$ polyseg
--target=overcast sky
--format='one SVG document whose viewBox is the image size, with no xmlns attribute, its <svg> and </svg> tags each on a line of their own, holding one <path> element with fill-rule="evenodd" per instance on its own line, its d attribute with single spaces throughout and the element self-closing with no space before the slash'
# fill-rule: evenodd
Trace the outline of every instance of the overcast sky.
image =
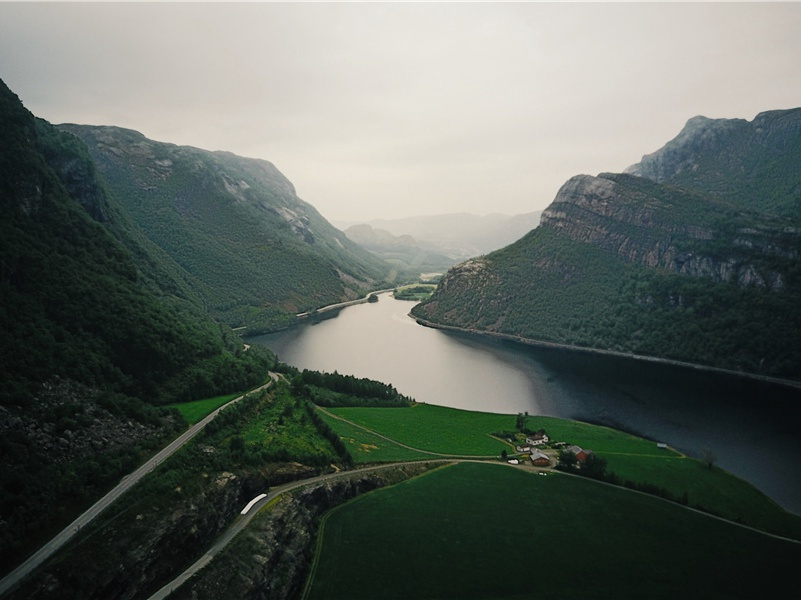
<svg viewBox="0 0 801 600">
<path fill-rule="evenodd" d="M 316 206 L 330 220 L 363 220 L 456 212 L 517 214 L 546 208 L 563 182 L 574 174 L 620 171 L 675 137 L 691 116 L 752 119 L 760 111 L 801 106 L 801 3 L 612 4 L 608 3 L 436 3 L 58 4 L 0 3 L 0 76 L 33 113 L 53 123 L 69 122 L 134 128 L 152 139 L 271 160 L 294 184 L 300 197 Z"/>
</svg>

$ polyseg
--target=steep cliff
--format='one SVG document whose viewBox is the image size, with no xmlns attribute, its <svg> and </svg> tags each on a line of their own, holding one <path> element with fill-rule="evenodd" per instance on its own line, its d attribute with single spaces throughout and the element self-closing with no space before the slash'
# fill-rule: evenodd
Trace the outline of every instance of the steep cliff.
<svg viewBox="0 0 801 600">
<path fill-rule="evenodd" d="M 801 231 L 793 220 L 733 209 L 730 205 L 675 186 L 659 185 L 644 179 L 627 175 L 602 174 L 597 177 L 577 176 L 565 183 L 550 206 L 542 214 L 541 225 L 579 242 L 586 243 L 618 255 L 627 261 L 649 267 L 711 279 L 720 282 L 732 282 L 741 287 L 760 287 L 776 291 L 782 289 L 787 274 L 798 259 L 801 245 Z"/>
<path fill-rule="evenodd" d="M 320 520 L 327 511 L 361 494 L 402 481 L 423 473 L 437 465 L 419 463 L 408 465 L 391 466 L 378 471 L 351 474 L 329 482 L 316 484 L 284 496 L 278 504 L 257 516 L 244 534 L 237 537 L 232 544 L 207 567 L 174 594 L 177 599 L 210 600 L 222 597 L 235 597 L 245 599 L 290 599 L 300 597 L 313 555 Z"/>
<path fill-rule="evenodd" d="M 797 378 L 801 377 L 801 352 L 797 350 L 801 320 L 794 306 L 801 298 L 801 221 L 798 216 L 798 159 L 801 142 L 801 110 L 765 112 L 752 122 L 694 118 L 675 140 L 624 174 L 578 175 L 564 184 L 551 205 L 542 214 L 540 227 L 507 248 L 452 268 L 430 300 L 414 309 L 414 315 L 429 322 L 521 336 L 538 340 L 689 361 L 733 369 Z"/>
</svg>

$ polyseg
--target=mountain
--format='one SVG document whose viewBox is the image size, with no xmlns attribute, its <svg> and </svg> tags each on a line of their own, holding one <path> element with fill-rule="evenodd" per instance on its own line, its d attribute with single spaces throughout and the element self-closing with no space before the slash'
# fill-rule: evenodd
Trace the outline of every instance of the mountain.
<svg viewBox="0 0 801 600">
<path fill-rule="evenodd" d="M 250 333 L 277 329 L 293 322 L 295 315 L 327 304 L 357 298 L 369 290 L 384 285 L 391 267 L 360 247 L 326 221 L 312 205 L 298 198 L 292 184 L 270 162 L 153 141 L 137 132 L 121 128 L 64 124 L 58 128 L 83 140 L 107 185 L 149 240 L 173 260 L 187 286 L 202 299 L 204 306 L 215 318 L 234 327 L 247 327 Z"/>
<path fill-rule="evenodd" d="M 513 216 L 498 214 L 480 216 L 464 213 L 408 217 L 400 219 L 378 219 L 367 222 L 372 228 L 385 231 L 395 236 L 412 236 L 421 249 L 444 255 L 456 262 L 501 248 L 517 240 L 539 224 L 540 212 L 532 212 Z M 343 222 L 337 224 L 345 230 L 356 224 Z"/>
<path fill-rule="evenodd" d="M 678 137 L 622 174 L 578 175 L 564 184 L 542 216 L 540 227 L 506 248 L 454 267 L 443 279 L 433 297 L 413 310 L 416 317 L 431 323 L 508 334 L 536 340 L 679 360 L 773 376 L 801 379 L 801 315 L 796 308 L 801 300 L 801 219 L 798 214 L 799 190 L 798 159 L 801 142 L 801 109 L 762 113 L 751 122 L 692 118 Z"/>
<path fill-rule="evenodd" d="M 659 150 L 642 158 L 641 162 L 631 166 L 624 172 L 656 181 L 679 186 L 712 196 L 740 208 L 796 218 L 801 212 L 801 146 L 797 143 L 801 135 L 801 108 L 760 113 L 750 122 L 740 119 L 710 119 L 700 116 L 690 119 L 679 135 Z"/>
<path fill-rule="evenodd" d="M 62 133 L 25 110 L 17 97 L 3 84 L 0 88 L 2 107 L 2 181 L 0 256 L 0 285 L 3 293 L 2 330 L 2 370 L 5 396 L 15 403 L 40 382 L 56 376 L 134 396 L 175 399 L 186 393 L 182 372 L 202 362 L 218 361 L 227 352 L 240 352 L 242 343 L 226 336 L 217 323 L 210 319 L 183 283 L 173 277 L 168 265 L 143 239 L 134 225 L 127 219 L 116 198 L 108 194 L 84 145 L 72 135 Z"/>
<path fill-rule="evenodd" d="M 345 235 L 351 240 L 367 250 L 375 254 L 396 268 L 401 276 L 407 279 L 416 279 L 423 273 L 442 273 L 458 261 L 436 251 L 424 249 L 412 236 L 406 234 L 397 236 L 383 229 L 377 229 L 367 224 L 356 224 L 344 230 Z"/>
<path fill-rule="evenodd" d="M 113 195 L 109 193 L 83 142 L 27 112 L 17 96 L 0 80 L 0 348 L 0 557 L 2 571 L 71 516 L 78 507 L 85 506 L 184 425 L 178 414 L 155 405 L 216 395 L 249 388 L 262 381 L 274 359 L 258 348 L 246 352 L 240 338 L 212 319 L 167 257 L 144 237 Z M 47 505 L 58 506 L 58 510 L 40 510 Z"/>
</svg>

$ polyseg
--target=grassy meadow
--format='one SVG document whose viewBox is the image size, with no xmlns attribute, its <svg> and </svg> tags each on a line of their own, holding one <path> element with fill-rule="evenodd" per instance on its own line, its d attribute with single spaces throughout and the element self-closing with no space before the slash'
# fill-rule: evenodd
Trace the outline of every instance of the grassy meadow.
<svg viewBox="0 0 801 600">
<path fill-rule="evenodd" d="M 513 446 L 493 436 L 497 432 L 514 431 L 516 416 L 470 411 L 419 403 L 411 407 L 389 409 L 353 407 L 329 409 L 332 414 L 368 430 L 379 433 L 391 439 L 414 448 L 447 455 L 497 457 L 503 450 L 514 452 Z M 526 427 L 532 430 L 545 429 L 552 440 L 560 440 L 590 448 L 599 453 L 610 452 L 662 458 L 666 456 L 681 456 L 672 450 L 658 449 L 655 443 L 626 433 L 603 427 L 548 417 L 531 416 L 526 418 Z M 361 453 L 357 447 L 353 458 L 358 462 L 371 462 L 376 460 L 372 453 Z M 341 421 L 332 420 L 328 423 L 339 432 L 339 427 L 344 427 Z"/>
<path fill-rule="evenodd" d="M 495 431 L 514 428 L 514 416 L 472 412 L 425 404 L 416 404 L 412 407 L 375 409 L 358 407 L 334 408 L 329 412 L 352 423 L 385 436 L 403 444 L 422 450 L 447 455 L 497 457 L 505 448 L 508 452 L 512 447 L 491 435 Z M 357 450 L 353 460 L 367 462 L 376 460 Z M 331 426 L 339 433 L 339 425 L 331 422 Z"/>
<path fill-rule="evenodd" d="M 548 417 L 532 416 L 526 418 L 526 427 L 532 430 L 545 429 L 552 442 L 562 441 L 592 450 L 607 461 L 607 470 L 628 481 L 662 488 L 678 499 L 685 498 L 689 506 L 698 506 L 716 515 L 785 536 L 801 539 L 801 517 L 788 513 L 749 483 L 716 467 L 710 469 L 702 462 L 682 455 L 674 450 L 658 448 L 655 442 L 606 427 Z M 332 408 L 329 412 L 340 419 L 325 417 L 326 421 L 341 437 L 356 463 L 364 463 L 432 458 L 430 454 L 424 454 L 413 449 L 446 455 L 485 457 L 499 457 L 502 451 L 514 452 L 512 445 L 493 437 L 493 432 L 514 431 L 516 416 L 474 412 L 426 404 L 418 404 L 407 408 Z M 409 447 L 405 449 L 394 441 Z"/>
<path fill-rule="evenodd" d="M 662 500 L 585 479 L 555 473 L 542 476 L 532 471 L 496 464 L 460 463 L 361 497 L 332 511 L 325 519 L 305 598 L 309 600 L 348 598 L 594 598 L 719 598 L 788 597 L 785 591 L 794 581 L 794 569 L 801 557 L 801 545 L 776 539 L 710 517 Z"/>
<path fill-rule="evenodd" d="M 168 405 L 169 408 L 174 408 L 179 411 L 189 425 L 193 425 L 218 408 L 242 394 L 240 393 L 234 393 L 220 396 L 181 403 L 176 403 Z"/>
</svg>

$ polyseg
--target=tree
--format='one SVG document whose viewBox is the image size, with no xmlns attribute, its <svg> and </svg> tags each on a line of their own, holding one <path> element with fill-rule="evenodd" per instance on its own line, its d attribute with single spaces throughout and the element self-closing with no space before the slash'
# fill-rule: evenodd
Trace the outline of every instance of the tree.
<svg viewBox="0 0 801 600">
<path fill-rule="evenodd" d="M 568 450 L 563 450 L 559 452 L 558 461 L 558 467 L 567 470 L 574 470 L 577 464 L 578 460 L 575 454 Z"/>
<path fill-rule="evenodd" d="M 240 455 L 244 452 L 246 444 L 244 440 L 241 436 L 237 435 L 231 438 L 230 445 L 230 451 L 236 455 Z"/>
<path fill-rule="evenodd" d="M 505 461 L 508 457 L 508 453 L 506 449 L 503 449 L 501 454 L 501 458 Z"/>
<path fill-rule="evenodd" d="M 605 475 L 607 460 L 593 453 L 589 453 L 582 465 L 582 471 L 589 477 L 603 479 Z"/>
</svg>

